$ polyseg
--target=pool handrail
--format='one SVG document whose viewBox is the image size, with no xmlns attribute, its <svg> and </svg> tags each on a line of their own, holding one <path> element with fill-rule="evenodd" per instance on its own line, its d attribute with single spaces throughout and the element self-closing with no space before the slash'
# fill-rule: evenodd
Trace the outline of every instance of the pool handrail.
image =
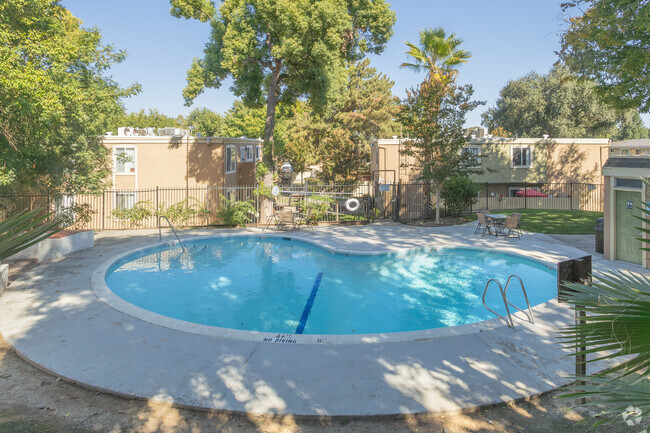
<svg viewBox="0 0 650 433">
<path fill-rule="evenodd" d="M 484 290 L 482 298 L 483 304 L 486 309 L 502 319 L 506 322 L 507 326 L 514 330 L 514 322 L 509 307 L 509 305 L 526 315 L 531 323 L 535 324 L 533 313 L 529 301 L 522 279 L 518 275 L 512 274 L 508 278 L 504 289 L 498 280 L 494 278 L 488 280 Z M 498 285 L 507 313 L 507 318 L 501 315 L 488 307 L 485 298 L 489 287 L 492 282 L 494 282 Z M 527 312 L 510 302 L 507 297 L 507 290 L 513 278 L 516 278 L 520 283 L 527 307 L 528 311 Z"/>
<path fill-rule="evenodd" d="M 180 239 L 177 233 L 167 216 L 161 215 L 158 218 L 159 237 L 159 241 L 162 240 L 161 228 L 160 219 L 163 218 L 166 220 L 173 233 L 178 241 L 184 252 L 187 252 L 187 250 Z"/>
</svg>

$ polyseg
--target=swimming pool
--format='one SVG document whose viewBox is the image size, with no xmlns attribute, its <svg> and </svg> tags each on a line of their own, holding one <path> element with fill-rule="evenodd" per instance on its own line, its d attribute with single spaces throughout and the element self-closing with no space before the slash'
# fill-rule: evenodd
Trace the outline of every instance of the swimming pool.
<svg viewBox="0 0 650 433">
<path fill-rule="evenodd" d="M 532 306 L 548 301 L 556 295 L 556 272 L 545 264 L 517 256 L 466 248 L 424 249 L 370 256 L 336 254 L 298 240 L 253 236 L 232 236 L 187 241 L 185 246 L 193 251 L 188 254 L 178 247 L 160 246 L 141 250 L 121 258 L 109 267 L 105 276 L 106 286 L 126 302 L 161 315 L 193 323 L 237 330 L 290 334 L 350 335 L 414 331 L 474 323 L 496 317 L 482 305 L 481 297 L 487 280 L 494 277 L 504 284 L 510 274 L 522 276 Z M 493 287 L 486 298 L 488 305 L 503 315 L 505 311 L 498 289 Z M 520 288 L 513 284 L 507 296 L 516 305 L 526 305 Z"/>
</svg>

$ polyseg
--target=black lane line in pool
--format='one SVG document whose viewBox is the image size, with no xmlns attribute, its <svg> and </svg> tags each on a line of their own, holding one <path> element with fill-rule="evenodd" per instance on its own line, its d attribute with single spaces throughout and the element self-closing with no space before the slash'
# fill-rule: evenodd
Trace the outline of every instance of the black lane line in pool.
<svg viewBox="0 0 650 433">
<path fill-rule="evenodd" d="M 306 325 L 307 320 L 311 311 L 313 304 L 323 276 L 323 272 L 319 272 L 318 274 L 310 295 L 305 306 L 298 326 L 296 330 L 295 334 L 303 334 L 304 329 Z"/>
</svg>

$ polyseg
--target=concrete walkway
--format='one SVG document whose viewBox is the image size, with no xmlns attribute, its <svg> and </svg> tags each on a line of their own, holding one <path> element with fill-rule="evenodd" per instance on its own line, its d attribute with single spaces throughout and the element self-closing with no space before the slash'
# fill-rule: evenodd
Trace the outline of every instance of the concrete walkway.
<svg viewBox="0 0 650 433">
<path fill-rule="evenodd" d="M 37 266 L 11 285 L 0 298 L 0 332 L 22 357 L 34 364 L 68 380 L 119 395 L 167 400 L 179 405 L 233 411 L 320 416 L 384 415 L 423 412 L 446 413 L 540 394 L 567 383 L 574 365 L 555 340 L 555 330 L 572 322 L 572 311 L 552 300 L 535 308 L 536 326 L 517 319 L 515 332 L 496 319 L 462 327 L 428 331 L 425 337 L 392 339 L 390 335 L 373 335 L 355 345 L 334 339 L 316 344 L 313 340 L 287 344 L 201 333 L 169 327 L 145 317 L 134 317 L 104 303 L 90 286 L 92 273 L 111 257 L 158 242 L 156 231 L 99 232 L 95 248 Z M 328 227 L 289 235 L 333 250 L 373 253 L 425 246 L 471 246 L 518 253 L 552 263 L 586 253 L 549 236 L 532 234 L 520 240 L 473 236 L 474 225 L 434 228 L 418 228 L 388 223 L 359 227 Z M 597 270 L 615 269 L 619 264 L 596 258 L 593 265 Z M 221 231 L 184 231 L 182 237 L 212 235 Z M 236 233 L 261 233 L 257 229 Z"/>
</svg>

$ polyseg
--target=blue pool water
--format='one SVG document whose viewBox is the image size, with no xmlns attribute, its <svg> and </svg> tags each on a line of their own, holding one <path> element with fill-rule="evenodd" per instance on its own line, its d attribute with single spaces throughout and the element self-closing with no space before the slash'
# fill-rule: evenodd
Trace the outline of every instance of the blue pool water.
<svg viewBox="0 0 650 433">
<path fill-rule="evenodd" d="M 374 256 L 349 256 L 330 253 L 317 247 L 295 240 L 242 236 L 238 237 L 203 239 L 185 243 L 188 248 L 195 246 L 191 254 L 183 254 L 181 248 L 157 247 L 137 252 L 114 263 L 106 273 L 106 283 L 113 292 L 128 302 L 156 313 L 185 321 L 234 329 L 280 333 L 327 334 L 358 334 L 411 331 L 472 323 L 496 317 L 484 308 L 481 298 L 487 280 L 496 277 L 503 285 L 510 274 L 522 276 L 532 306 L 548 301 L 556 295 L 556 273 L 545 265 L 522 257 L 470 249 L 418 250 Z M 498 290 L 494 285 L 487 299 L 488 305 L 501 313 L 506 312 Z M 512 283 L 507 296 L 516 305 L 525 306 L 519 285 Z"/>
</svg>

